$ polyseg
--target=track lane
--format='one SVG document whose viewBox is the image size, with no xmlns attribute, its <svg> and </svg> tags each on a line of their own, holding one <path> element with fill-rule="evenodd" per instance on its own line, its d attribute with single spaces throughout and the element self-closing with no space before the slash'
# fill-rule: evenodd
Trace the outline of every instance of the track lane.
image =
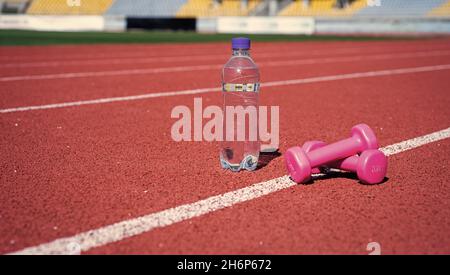
<svg viewBox="0 0 450 275">
<path fill-rule="evenodd" d="M 32 81 L 3 83 L 0 100 L 0 109 L 33 105 L 38 105 L 113 97 L 133 95 L 155 92 L 161 92 L 203 88 L 217 87 L 220 82 L 219 65 L 215 69 L 185 72 L 175 72 L 144 75 L 112 76 L 96 78 L 61 79 L 57 81 Z M 341 74 L 367 71 L 446 64 L 450 62 L 450 55 L 439 57 L 435 56 L 419 58 L 401 58 L 393 60 L 379 59 L 370 60 L 370 64 L 362 60 L 339 62 L 329 62 L 313 64 L 302 64 L 286 66 L 261 66 L 261 73 L 264 77 L 264 82 L 312 77 L 317 76 Z"/>
<path fill-rule="evenodd" d="M 220 44 L 211 53 L 206 52 L 196 55 L 155 56 L 123 57 L 115 57 L 98 59 L 76 60 L 59 60 L 39 61 L 35 62 L 31 61 L 26 61 L 11 63 L 3 62 L 0 66 L 0 76 L 30 75 L 59 73 L 64 72 L 79 72 L 96 70 L 96 71 L 126 68 L 136 68 L 136 65 L 145 66 L 155 65 L 160 66 L 164 64 L 168 66 L 184 65 L 206 63 L 214 63 L 226 61 L 229 57 L 229 45 L 224 45 Z M 339 47 L 328 49 L 319 48 L 313 49 L 305 48 L 305 45 L 300 45 L 292 52 L 292 48 L 284 50 L 267 48 L 267 46 L 257 44 L 253 46 L 258 50 L 252 50 L 252 55 L 256 60 L 261 61 L 267 59 L 284 59 L 303 58 L 307 59 L 312 58 L 352 55 L 367 55 L 411 52 L 415 51 L 420 52 L 445 51 L 450 49 L 445 43 L 428 46 L 414 44 L 400 47 L 394 44 L 389 47 L 377 47 L 369 46 L 365 47 L 358 44 L 346 47 L 341 45 Z"/>
<path fill-rule="evenodd" d="M 14 144 L 21 145 L 7 150 L 3 147 L 2 152 L 11 152 L 2 161 L 2 167 L 12 173 L 17 164 L 21 166 L 19 178 L 4 173 L 2 200 L 8 205 L 16 205 L 18 209 L 8 209 L 2 213 L 9 226 L 1 230 L 4 237 L 1 241 L 4 253 L 23 247 L 127 218 L 145 214 L 210 195 L 231 190 L 284 173 L 281 157 L 276 159 L 256 173 L 237 174 L 223 173 L 217 165 L 216 150 L 214 144 L 177 144 L 167 140 L 171 122 L 168 118 L 171 106 L 164 106 L 165 100 L 159 99 L 150 106 L 145 102 L 128 103 L 118 108 L 92 106 L 81 112 L 70 110 L 27 113 L 2 116 L 2 128 L 11 127 L 2 138 L 2 145 Z M 365 121 L 375 128 L 384 144 L 399 140 L 399 127 L 405 137 L 412 137 L 440 129 L 443 122 L 448 121 L 448 99 L 440 84 L 448 78 L 448 73 L 444 72 L 419 74 L 420 78 L 407 75 L 339 82 L 301 85 L 308 93 L 301 94 L 301 98 L 306 107 L 300 110 L 296 106 L 299 96 L 297 87 L 290 87 L 276 93 L 267 92 L 261 101 L 279 105 L 289 113 L 281 113 L 281 151 L 293 144 L 303 142 L 293 138 L 333 140 L 346 135 L 352 124 Z M 166 164 L 171 162 L 169 156 L 176 156 L 179 151 L 197 152 L 211 161 L 202 161 L 201 167 L 192 163 L 190 159 L 180 159 L 180 167 L 185 167 L 190 174 L 179 174 L 177 169 L 170 169 Z M 371 107 L 376 108 L 387 103 L 382 116 L 365 113 L 364 108 Z M 173 98 L 172 104 L 192 104 L 192 97 Z M 323 117 L 330 117 L 341 123 L 327 123 L 327 132 L 323 131 Z M 361 96 L 362 92 L 372 100 L 363 104 L 351 96 Z M 305 121 L 283 121 L 284 116 L 305 118 Z M 32 195 L 20 202 L 10 200 L 16 198 L 18 194 Z M 221 180 L 201 178 L 205 174 L 218 176 Z M 389 89 L 378 89 L 380 83 L 389 84 Z M 397 118 L 386 116 L 389 112 L 396 113 Z M 135 146 L 130 148 L 129 140 L 134 140 Z M 144 178 L 158 179 L 147 183 Z M 430 95 L 424 100 L 423 95 L 426 91 Z M 146 121 L 154 121 L 150 128 Z M 58 125 L 65 129 L 58 133 Z M 11 183 L 16 187 L 12 195 Z M 411 116 L 412 106 L 417 111 Z M 157 147 L 151 146 L 160 140 Z M 65 184 L 61 184 L 61 179 L 66 179 Z M 45 171 L 49 167 L 56 167 L 49 171 Z M 65 194 L 62 198 L 54 194 Z M 354 113 L 360 114 L 356 120 Z M 15 159 L 6 163 L 5 159 Z M 74 220 L 84 222 L 74 224 Z M 339 87 L 340 93 L 334 91 Z M 344 110 L 352 110 L 353 114 Z M 105 197 L 99 198 L 98 193 Z M 317 109 L 319 105 L 324 109 Z"/>
<path fill-rule="evenodd" d="M 210 43 L 178 43 L 144 44 L 117 44 L 85 45 L 60 45 L 38 46 L 4 46 L 0 47 L 0 61 L 11 63 L 15 62 L 20 63 L 25 61 L 31 62 L 66 60 L 98 60 L 114 58 L 133 58 L 167 56 L 183 56 L 188 55 L 192 56 L 210 54 L 224 54 L 223 49 L 229 49 L 229 42 L 212 42 Z M 265 53 L 268 51 L 282 51 L 296 49 L 302 49 L 306 51 L 324 50 L 328 52 L 354 47 L 361 47 L 370 49 L 387 48 L 408 48 L 414 46 L 426 48 L 444 44 L 450 39 L 443 37 L 439 38 L 418 39 L 367 41 L 314 41 L 286 42 L 282 41 L 278 42 L 254 42 L 253 45 L 258 45 L 258 47 L 253 47 L 252 52 L 256 54 L 260 52 Z"/>
<path fill-rule="evenodd" d="M 33 68 L 24 72 L 20 72 L 20 70 L 10 68 L 4 69 L 4 72 L 0 73 L 0 83 L 35 81 L 41 80 L 48 81 L 56 81 L 60 79 L 95 78 L 107 76 L 146 74 L 159 73 L 163 72 L 165 73 L 196 70 L 201 70 L 220 69 L 227 60 L 227 56 L 215 56 L 216 60 L 202 59 L 196 60 L 192 63 L 192 59 L 187 62 L 180 60 L 173 60 L 168 64 L 161 62 L 150 64 L 143 63 L 138 61 L 127 64 L 98 64 L 95 69 L 73 69 L 60 66 L 56 68 L 40 69 Z M 256 57 L 261 67 L 270 66 L 280 66 L 286 64 L 289 66 L 296 65 L 307 65 L 346 62 L 353 62 L 379 60 L 438 57 L 440 56 L 444 57 L 449 55 L 450 51 L 450 47 L 445 49 L 414 50 L 410 51 L 394 52 L 368 53 L 352 53 L 327 55 L 321 54 L 320 56 L 310 57 L 292 55 L 288 56 L 284 54 L 280 56 L 276 54 Z"/>
<path fill-rule="evenodd" d="M 450 237 L 447 233 L 450 229 L 450 199 L 448 178 L 450 174 L 443 163 L 448 163 L 450 157 L 442 152 L 450 152 L 450 140 L 447 139 L 390 157 L 390 167 L 389 182 L 376 186 L 359 185 L 354 178 L 346 178 L 345 174 L 332 179 L 316 180 L 313 184 L 296 186 L 273 193 L 266 196 L 175 224 L 90 250 L 86 254 L 336 254 L 368 254 L 366 247 L 369 242 L 378 242 L 381 246 L 381 254 L 447 254 L 450 248 Z M 434 175 L 430 178 L 430 169 Z"/>
</svg>

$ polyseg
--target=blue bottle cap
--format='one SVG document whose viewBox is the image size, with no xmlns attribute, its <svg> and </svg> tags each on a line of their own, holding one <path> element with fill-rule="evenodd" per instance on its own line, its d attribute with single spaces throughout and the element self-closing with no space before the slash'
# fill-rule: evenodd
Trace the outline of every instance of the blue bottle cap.
<svg viewBox="0 0 450 275">
<path fill-rule="evenodd" d="M 241 49 L 246 50 L 250 49 L 250 44 L 251 42 L 249 38 L 243 37 L 238 37 L 236 38 L 232 38 L 232 49 Z"/>
</svg>

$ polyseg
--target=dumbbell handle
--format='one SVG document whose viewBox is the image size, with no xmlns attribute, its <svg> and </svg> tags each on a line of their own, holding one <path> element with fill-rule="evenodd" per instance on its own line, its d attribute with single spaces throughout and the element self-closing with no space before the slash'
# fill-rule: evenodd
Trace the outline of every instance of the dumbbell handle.
<svg viewBox="0 0 450 275">
<path fill-rule="evenodd" d="M 356 169 L 359 157 L 357 155 L 353 155 L 355 156 L 348 157 L 344 159 L 336 161 L 330 164 L 330 167 L 351 172 L 356 172 Z"/>
<path fill-rule="evenodd" d="M 328 163 L 348 157 L 356 154 L 361 151 L 362 144 L 360 140 L 354 137 L 350 137 L 325 146 L 312 151 L 307 153 L 308 158 L 312 167 L 317 167 L 322 165 Z"/>
</svg>

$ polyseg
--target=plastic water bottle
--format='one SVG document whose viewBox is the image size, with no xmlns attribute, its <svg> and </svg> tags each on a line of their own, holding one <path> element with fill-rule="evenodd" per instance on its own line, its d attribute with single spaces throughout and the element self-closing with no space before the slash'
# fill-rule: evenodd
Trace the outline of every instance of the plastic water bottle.
<svg viewBox="0 0 450 275">
<path fill-rule="evenodd" d="M 259 136 L 257 131 L 258 127 L 258 118 L 251 120 L 247 113 L 244 118 L 237 116 L 233 116 L 234 122 L 230 127 L 230 121 L 227 122 L 228 107 L 234 107 L 237 111 L 236 107 L 241 106 L 247 111 L 251 105 L 258 113 L 258 109 L 260 78 L 259 69 L 250 56 L 250 39 L 241 37 L 232 39 L 232 56 L 224 66 L 222 72 L 223 115 L 224 126 L 223 130 L 224 140 L 221 144 L 220 160 L 222 168 L 238 171 L 245 169 L 250 171 L 256 169 L 258 162 L 260 147 Z M 245 139 L 238 139 L 238 127 L 245 129 Z M 234 137 L 231 141 L 226 135 L 234 130 Z M 249 134 L 251 130 L 256 131 L 256 138 L 251 138 Z M 231 126 L 235 129 L 230 130 Z"/>
</svg>

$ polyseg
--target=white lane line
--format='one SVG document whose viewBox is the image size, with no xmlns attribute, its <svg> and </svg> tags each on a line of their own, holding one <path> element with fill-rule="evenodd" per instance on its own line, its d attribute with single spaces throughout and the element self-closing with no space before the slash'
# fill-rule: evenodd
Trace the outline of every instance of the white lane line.
<svg viewBox="0 0 450 275">
<path fill-rule="evenodd" d="M 75 235 L 70 237 L 60 238 L 50 242 L 30 247 L 11 253 L 12 254 L 70 254 L 74 243 L 83 251 L 115 242 L 150 231 L 157 228 L 162 228 L 179 222 L 197 217 L 247 201 L 298 185 L 287 176 L 281 177 L 258 183 L 239 189 L 222 194 L 209 197 L 205 199 L 171 208 L 158 212 L 127 220 L 84 232 Z M 385 154 L 392 155 L 419 147 L 423 145 L 445 139 L 450 137 L 450 127 L 427 135 L 390 145 L 381 149 Z"/>
<path fill-rule="evenodd" d="M 97 104 L 104 104 L 106 103 L 139 100 L 153 98 L 174 96 L 198 94 L 212 92 L 222 90 L 216 86 L 212 88 L 203 88 L 199 89 L 175 91 L 152 93 L 138 95 L 119 97 L 102 98 L 98 99 L 79 101 L 59 103 L 43 105 L 28 106 L 11 108 L 4 109 L 0 109 L 0 113 L 7 113 L 27 111 L 61 108 Z M 387 70 L 374 71 L 354 73 L 334 75 L 314 77 L 299 79 L 286 80 L 267 82 L 263 83 L 261 87 L 267 87 L 291 85 L 305 84 L 310 83 L 332 81 L 348 79 L 362 78 L 404 74 L 437 71 L 450 69 L 450 64 L 441 65 L 418 67 L 406 68 Z"/>
<path fill-rule="evenodd" d="M 28 57 L 24 56 L 19 56 L 4 58 L 0 57 L 0 61 L 19 62 L 21 63 L 10 63 L 0 64 L 0 68 L 3 65 L 10 66 L 19 65 L 24 63 L 24 61 L 29 64 L 40 64 L 45 65 L 46 63 L 51 64 L 54 62 L 59 62 L 59 64 L 63 65 L 67 62 L 91 62 L 113 60 L 132 59 L 137 60 L 143 58 L 154 58 L 158 61 L 161 59 L 176 59 L 180 57 L 185 57 L 191 60 L 208 56 L 212 56 L 223 55 L 223 53 L 216 53 L 208 51 L 208 54 L 201 54 L 195 53 L 188 56 L 184 55 L 169 55 L 165 56 L 157 55 L 153 55 L 149 56 L 148 51 L 154 51 L 154 49 L 141 50 L 140 51 L 132 54 L 131 53 L 124 55 L 123 52 L 115 52 L 108 54 L 81 54 L 73 55 L 65 54 L 55 59 L 48 60 L 47 56 L 40 56 L 32 55 Z M 398 46 L 391 48 L 379 48 L 379 46 L 371 47 L 360 47 L 347 47 L 343 46 L 337 47 L 316 49 L 306 48 L 301 48 L 297 51 L 292 51 L 292 46 L 289 45 L 285 46 L 280 46 L 263 49 L 261 48 L 253 53 L 258 56 L 265 56 L 270 57 L 275 54 L 276 55 L 288 56 L 287 52 L 291 55 L 307 56 L 311 54 L 332 54 L 349 53 L 363 51 L 375 52 L 379 50 L 397 51 L 398 50 L 404 51 L 409 49 L 423 51 L 424 49 L 419 49 L 414 45 L 406 45 L 400 48 Z M 445 50 L 449 48 L 440 46 L 431 48 L 427 47 L 426 50 Z M 168 51 L 177 51 L 173 47 L 165 50 Z M 44 61 L 40 61 L 37 59 L 47 59 Z M 67 52 L 79 51 L 77 50 L 71 50 Z M 31 58 L 37 61 L 29 61 Z M 282 52 L 279 54 L 271 52 Z"/>
<path fill-rule="evenodd" d="M 125 70 L 103 71 L 99 71 L 64 73 L 55 74 L 33 75 L 14 76 L 0 77 L 0 82 L 22 81 L 35 80 L 44 80 L 67 79 L 75 78 L 92 77 L 117 76 L 130 75 L 155 74 L 157 73 L 174 72 L 180 72 L 191 71 L 206 70 L 219 69 L 223 65 L 216 64 L 211 65 L 182 66 L 170 67 L 166 67 L 143 69 L 129 69 Z"/>
<path fill-rule="evenodd" d="M 209 60 L 226 60 L 230 55 L 219 54 L 209 55 L 179 56 L 147 57 L 141 56 L 141 58 L 118 58 L 104 59 L 72 60 L 60 61 L 62 60 L 52 61 L 28 62 L 14 63 L 0 64 L 0 68 L 7 68 L 16 67 L 20 68 L 37 67 L 50 67 L 59 66 L 82 65 L 95 65 L 118 64 L 136 64 L 141 63 L 164 62 L 169 62 Z M 361 52 L 365 48 L 345 48 L 343 49 L 339 49 L 329 52 L 324 53 L 323 50 L 312 50 L 307 52 L 297 51 L 288 54 L 284 52 L 278 53 L 257 53 L 254 55 L 260 58 L 286 57 L 299 56 L 321 55 L 328 54 L 340 54 Z"/>
<path fill-rule="evenodd" d="M 418 137 L 401 142 L 397 143 L 381 148 L 381 151 L 388 156 L 403 152 L 409 150 L 413 149 L 417 147 L 448 138 L 450 137 L 450 126 L 449 128 L 426 135 Z"/>
<path fill-rule="evenodd" d="M 90 100 L 70 102 L 52 104 L 21 107 L 5 109 L 0 109 L 0 113 L 6 113 L 26 111 L 38 110 L 59 108 L 79 106 L 84 105 L 101 104 L 114 102 L 127 101 L 140 100 L 152 98 L 173 96 L 188 95 L 198 94 L 217 91 L 221 91 L 221 88 L 213 87 L 215 88 L 203 88 L 197 89 L 176 91 L 155 93 L 150 93 L 139 95 L 128 96 L 96 99 Z"/>
<path fill-rule="evenodd" d="M 157 62 L 172 62 L 208 60 L 225 60 L 229 56 L 221 54 L 223 55 L 207 55 L 195 57 L 194 56 L 160 57 L 153 57 L 131 58 L 117 58 L 111 59 L 89 60 L 80 60 L 58 61 L 27 62 L 22 63 L 0 64 L 0 68 L 25 68 L 48 67 L 70 66 L 87 65 L 105 65 L 128 64 L 141 64 Z"/>
<path fill-rule="evenodd" d="M 187 56 L 183 55 L 155 56 L 156 55 L 149 56 L 148 51 L 152 51 L 152 49 L 138 49 L 140 52 L 124 54 L 121 52 L 113 52 L 109 54 L 70 54 L 79 50 L 67 49 L 68 53 L 58 57 L 57 59 L 48 60 L 48 56 L 40 56 L 32 55 L 28 57 L 24 56 L 17 57 L 13 59 L 9 56 L 8 58 L 0 57 L 1 62 L 0 68 L 10 68 L 15 67 L 22 68 L 63 66 L 72 65 L 89 65 L 112 64 L 125 64 L 159 62 L 185 61 L 198 60 L 209 60 L 222 59 L 229 56 L 220 54 L 200 54 Z M 448 50 L 448 47 L 425 47 L 427 49 L 417 48 L 417 45 L 405 45 L 400 48 L 398 46 L 385 49 L 381 48 L 377 45 L 373 47 L 345 47 L 341 46 L 337 47 L 334 45 L 331 49 L 327 48 L 317 49 L 311 49 L 299 48 L 293 51 L 292 46 L 267 48 L 264 53 L 262 50 L 254 52 L 254 56 L 261 57 L 290 57 L 294 56 L 327 55 L 366 52 L 371 54 L 382 51 L 390 51 L 390 53 L 394 53 L 399 50 L 402 52 L 409 50 L 426 51 L 431 51 Z M 18 63 L 4 63 L 8 61 L 11 62 L 20 62 Z M 39 61 L 39 59 L 47 59 L 43 61 Z M 29 60 L 34 58 L 36 61 Z"/>
<path fill-rule="evenodd" d="M 224 64 L 211 64 L 209 65 L 181 66 L 164 67 L 143 69 L 112 70 L 110 71 L 101 71 L 79 72 L 35 75 L 30 75 L 8 76 L 0 77 L 0 82 L 22 81 L 37 80 L 52 80 L 91 77 L 120 76 L 127 75 L 136 75 L 191 71 L 207 70 L 220 69 Z M 257 63 L 262 67 L 290 66 L 301 65 L 321 64 L 339 62 L 363 61 L 368 60 L 386 60 L 412 58 L 418 58 L 450 55 L 450 51 L 433 51 L 429 52 L 416 52 L 410 53 L 384 54 L 352 56 L 341 57 L 321 58 L 307 59 L 280 61 L 275 61 L 263 62 Z"/>
<path fill-rule="evenodd" d="M 37 54 L 32 52 L 28 55 L 23 54 L 19 55 L 12 53 L 6 56 L 0 56 L 0 61 L 7 62 L 20 62 L 32 60 L 47 59 L 50 57 L 52 61 L 79 60 L 77 59 L 86 60 L 94 59 L 123 58 L 138 58 L 148 56 L 145 51 L 151 51 L 154 49 L 140 49 L 136 52 L 134 48 L 132 49 L 133 51 L 122 49 L 122 51 L 108 51 L 108 49 L 95 49 L 98 51 L 102 52 L 106 51 L 108 53 L 81 53 L 73 54 L 76 52 L 80 52 L 79 45 L 74 47 L 64 49 L 64 53 L 57 52 L 50 56 L 39 53 Z M 54 49 L 50 49 L 46 46 L 45 51 L 54 51 Z"/>
<path fill-rule="evenodd" d="M 207 60 L 226 60 L 230 55 L 218 54 L 208 54 L 210 55 L 178 56 L 156 56 L 148 57 L 140 55 L 140 58 L 132 57 L 118 57 L 97 59 L 69 60 L 37 61 L 14 63 L 8 63 L 0 64 L 0 68 L 24 68 L 47 67 L 65 66 L 84 65 L 133 64 L 159 62 L 171 62 Z M 368 50 L 368 48 L 360 47 L 351 47 L 347 48 L 334 49 L 333 51 L 316 50 L 300 51 L 290 51 L 287 53 L 281 49 L 281 52 L 275 52 L 255 53 L 254 55 L 257 59 L 262 58 L 287 57 L 299 56 L 330 55 L 336 54 L 336 55 L 361 53 Z M 445 48 L 441 49 L 435 48 L 437 49 L 417 50 L 418 53 L 423 52 L 423 53 L 430 52 L 449 51 Z M 395 50 L 385 54 L 395 54 L 397 49 L 393 48 Z M 375 54 L 378 49 L 372 49 L 371 54 Z M 405 52 L 406 48 L 402 48 L 400 51 Z"/>
<path fill-rule="evenodd" d="M 275 66 L 296 65 L 319 64 L 323 63 L 344 62 L 356 61 L 375 60 L 397 59 L 414 58 L 421 58 L 426 57 L 441 56 L 450 55 L 450 51 L 430 51 L 426 52 L 403 53 L 389 54 L 379 54 L 367 56 L 367 55 L 352 56 L 336 57 L 328 57 L 317 59 L 305 59 L 301 60 L 281 61 L 264 62 L 260 65 L 267 66 Z"/>
<path fill-rule="evenodd" d="M 450 64 L 442 64 L 444 65 L 429 66 L 408 68 L 404 68 L 388 70 L 373 71 L 365 72 L 344 74 L 338 75 L 324 76 L 316 77 L 301 79 L 288 80 L 276 81 L 264 83 L 264 87 L 276 86 L 289 85 L 304 84 L 309 83 L 331 81 L 347 79 L 362 78 L 382 76 L 394 75 L 414 73 L 427 72 L 443 70 L 447 70 L 450 69 Z"/>
</svg>

